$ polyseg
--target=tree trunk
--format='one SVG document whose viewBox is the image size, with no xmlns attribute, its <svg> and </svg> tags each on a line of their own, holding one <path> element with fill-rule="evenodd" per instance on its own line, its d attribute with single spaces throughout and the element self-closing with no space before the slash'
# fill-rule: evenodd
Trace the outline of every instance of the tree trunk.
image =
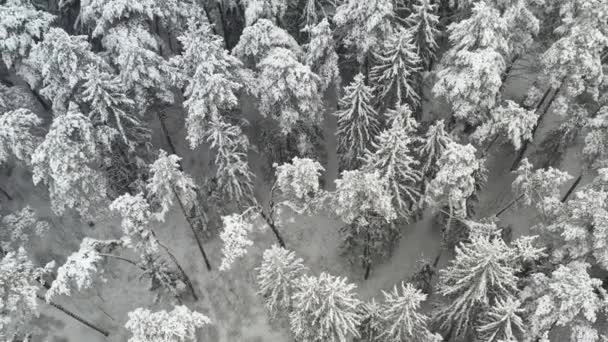
<svg viewBox="0 0 608 342">
<path fill-rule="evenodd" d="M 99 327 L 79 316 L 71 312 L 62 306 L 53 302 L 47 302 L 43 296 L 36 294 L 37 298 L 53 307 L 67 315 L 76 320 L 82 324 L 98 332 L 106 337 L 109 337 L 109 332 Z"/>
<path fill-rule="evenodd" d="M 157 239 L 158 244 L 162 247 L 169 256 L 176 266 L 180 272 L 192 294 L 193 297 L 197 302 L 198 298 L 194 289 L 193 285 L 184 270 L 179 263 L 177 259 L 170 251 L 166 246 Z"/>
<path fill-rule="evenodd" d="M 0 188 L 0 193 L 4 195 L 9 201 L 12 201 L 13 199 L 13 197 L 5 190 L 1 187 Z"/>
<path fill-rule="evenodd" d="M 164 116 L 159 110 L 155 110 L 161 126 L 161 129 L 167 141 L 168 146 L 172 154 L 177 155 L 178 155 L 174 144 L 167 128 Z M 181 162 L 179 163 L 180 169 L 181 170 L 183 170 L 181 166 Z"/>
<path fill-rule="evenodd" d="M 228 26 L 225 18 L 225 14 L 221 2 L 217 1 L 219 2 L 216 2 L 218 11 L 219 11 L 221 23 L 222 23 L 222 31 L 224 39 L 224 48 L 228 47 L 229 34 L 227 30 L 228 30 Z"/>
<path fill-rule="evenodd" d="M 582 179 L 583 176 L 582 171 L 581 173 L 578 177 L 561 200 L 562 203 L 567 201 L 567 200 L 569 197 L 573 192 L 578 185 Z"/>
<path fill-rule="evenodd" d="M 286 248 L 285 243 L 281 235 L 280 234 L 278 229 L 273 219 L 266 214 L 263 210 L 264 209 L 260 209 L 260 212 L 262 217 L 270 227 L 278 241 L 279 245 L 283 248 Z"/>
<path fill-rule="evenodd" d="M 494 216 L 498 217 L 501 215 L 512 206 L 520 199 L 525 195 L 523 194 L 522 194 L 516 198 L 509 203 L 503 208 L 497 212 Z"/>
<path fill-rule="evenodd" d="M 202 255 L 208 271 L 211 271 L 212 269 L 206 253 L 204 250 L 202 242 L 199 237 L 195 228 L 188 214 L 182 201 L 177 192 L 173 189 L 174 194 L 186 220 L 188 224 L 191 229 L 197 243 L 199 250 Z"/>
<path fill-rule="evenodd" d="M 542 112 L 539 116 L 536 124 L 532 131 L 532 139 L 534 139 L 536 132 L 552 103 L 555 99 L 561 88 L 561 84 L 554 92 Z M 511 167 L 511 171 L 515 170 L 519 163 L 523 158 L 528 148 L 531 141 L 530 140 L 526 140 L 518 155 L 513 163 Z M 537 111 L 541 108 L 544 101 L 552 89 L 553 88 L 549 88 L 545 93 L 537 106 L 536 111 Z"/>
<path fill-rule="evenodd" d="M 366 232 L 366 239 L 364 251 L 365 269 L 364 280 L 368 280 L 371 270 L 371 264 L 372 264 L 370 260 L 371 259 L 370 254 L 370 244 L 371 236 L 369 232 Z"/>
</svg>

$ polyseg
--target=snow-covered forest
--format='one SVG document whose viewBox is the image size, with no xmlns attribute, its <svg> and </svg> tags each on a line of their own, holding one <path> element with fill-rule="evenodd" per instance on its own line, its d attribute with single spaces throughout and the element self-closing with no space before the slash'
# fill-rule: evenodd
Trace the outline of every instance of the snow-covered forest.
<svg viewBox="0 0 608 342">
<path fill-rule="evenodd" d="M 0 0 L 0 342 L 193 342 L 597 342 L 608 340 L 608 74 L 608 0 Z"/>
</svg>

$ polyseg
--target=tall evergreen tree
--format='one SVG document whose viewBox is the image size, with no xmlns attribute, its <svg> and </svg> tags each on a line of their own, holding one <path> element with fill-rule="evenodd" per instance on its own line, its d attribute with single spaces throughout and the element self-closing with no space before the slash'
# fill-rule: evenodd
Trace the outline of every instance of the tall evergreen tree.
<svg viewBox="0 0 608 342">
<path fill-rule="evenodd" d="M 428 71 L 432 66 L 436 56 L 436 52 L 439 46 L 436 41 L 440 33 L 438 28 L 439 24 L 439 18 L 436 14 L 438 5 L 430 0 L 417 0 L 412 7 L 413 11 L 405 20 L 413 34 L 414 43 L 417 49 L 417 54 L 420 58 L 423 66 Z"/>
<path fill-rule="evenodd" d="M 370 78 L 373 83 L 377 85 L 380 96 L 388 103 L 392 103 L 418 105 L 420 98 L 420 94 L 417 94 L 416 75 L 420 68 L 421 59 L 416 52 L 416 48 L 411 31 L 404 29 L 400 29 L 391 34 L 384 43 L 379 53 L 374 53 L 374 57 L 375 65 L 371 68 Z"/>
<path fill-rule="evenodd" d="M 486 237 L 476 237 L 456 248 L 456 257 L 446 269 L 440 271 L 439 286 L 439 293 L 449 300 L 448 304 L 437 312 L 435 319 L 443 330 L 450 331 L 455 336 L 463 336 L 476 325 L 480 318 L 480 314 L 489 309 L 498 300 L 506 300 L 516 294 L 517 288 L 516 265 L 514 265 L 515 251 L 509 247 L 499 238 L 492 240 Z"/>
<path fill-rule="evenodd" d="M 375 50 L 390 33 L 392 29 L 390 21 L 394 14 L 392 0 L 372 0 L 368 1 L 352 0 L 347 0 L 336 8 L 336 12 L 333 19 L 338 29 L 342 31 L 345 46 L 354 50 L 357 61 L 366 69 L 368 68 L 370 53 Z"/>
<path fill-rule="evenodd" d="M 355 168 L 360 165 L 360 160 L 373 139 L 379 131 L 379 123 L 376 112 L 371 103 L 373 89 L 365 84 L 365 80 L 363 74 L 358 74 L 350 85 L 346 87 L 344 96 L 340 101 L 340 109 L 335 114 L 338 119 L 338 127 L 337 131 L 338 141 L 338 150 L 342 169 L 350 169 Z"/>
<path fill-rule="evenodd" d="M 414 341 L 412 342 L 433 342 L 442 341 L 441 336 L 432 333 L 428 328 L 429 317 L 420 312 L 421 303 L 425 301 L 427 296 L 410 284 L 406 284 L 402 282 L 399 286 L 395 285 L 391 292 L 383 292 L 385 300 L 381 312 L 381 319 L 383 331 L 378 337 L 378 341 L 385 342 Z"/>
<path fill-rule="evenodd" d="M 64 213 L 68 209 L 76 209 L 82 217 L 89 219 L 101 214 L 106 203 L 108 184 L 104 173 L 99 170 L 99 148 L 96 141 L 95 130 L 90 120 L 79 111 L 76 105 L 72 103 L 67 113 L 56 117 L 52 124 L 49 132 L 42 143 L 37 147 L 32 157 L 33 179 L 35 184 L 42 182 L 48 186 L 50 194 L 53 211 L 59 215 Z"/>
<path fill-rule="evenodd" d="M 303 276 L 298 283 L 296 292 L 292 295 L 293 309 L 290 315 L 290 321 L 291 329 L 297 340 L 316 342 L 346 342 L 350 336 L 359 336 L 357 328 L 361 321 L 361 317 L 358 308 L 361 304 L 360 300 L 356 298 L 354 291 L 355 285 L 347 282 L 346 278 L 335 277 L 322 272 L 319 277 L 309 276 Z"/>
<path fill-rule="evenodd" d="M 439 170 L 438 161 L 446 148 L 452 142 L 452 138 L 450 136 L 445 130 L 445 124 L 443 120 L 439 120 L 430 126 L 424 136 L 418 139 L 420 143 L 416 150 L 417 153 L 423 165 L 421 170 L 426 177 L 433 178 Z"/>
<path fill-rule="evenodd" d="M 292 308 L 292 296 L 298 284 L 306 269 L 301 258 L 297 258 L 294 252 L 286 250 L 274 244 L 272 247 L 264 251 L 262 263 L 258 270 L 257 280 L 259 288 L 258 294 L 264 299 L 266 306 L 272 316 L 276 316 L 281 313 L 289 313 Z"/>
<path fill-rule="evenodd" d="M 336 44 L 333 38 L 333 33 L 328 21 L 325 17 L 320 23 L 310 28 L 310 41 L 306 46 L 306 55 L 305 57 L 306 63 L 311 69 L 315 73 L 321 77 L 320 91 L 322 92 L 328 89 L 332 84 L 337 90 L 341 82 L 340 72 L 338 63 L 339 59 L 336 49 Z"/>
<path fill-rule="evenodd" d="M 393 200 L 394 205 L 400 216 L 407 218 L 413 205 L 418 202 L 420 197 L 419 184 L 422 178 L 422 174 L 418 169 L 419 162 L 412 155 L 411 146 L 413 142 L 412 134 L 416 127 L 407 127 L 406 120 L 418 125 L 411 117 L 411 112 L 406 104 L 404 107 L 390 112 L 391 127 L 381 133 L 371 145 L 375 151 L 367 150 L 364 159 L 364 167 L 372 171 L 378 171 L 381 178 L 385 178 L 389 184 L 388 188 Z"/>
</svg>

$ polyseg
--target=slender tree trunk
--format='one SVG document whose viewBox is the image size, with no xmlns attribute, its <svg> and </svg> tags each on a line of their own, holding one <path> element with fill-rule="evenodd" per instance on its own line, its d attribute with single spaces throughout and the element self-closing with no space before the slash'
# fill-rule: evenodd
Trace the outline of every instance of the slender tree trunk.
<svg viewBox="0 0 608 342">
<path fill-rule="evenodd" d="M 111 258 L 123 261 L 133 265 L 143 270 L 145 270 L 144 268 L 138 265 L 135 261 L 116 255 L 113 254 L 99 253 L 100 256 Z"/>
<path fill-rule="evenodd" d="M 504 207 L 497 212 L 494 216 L 498 217 L 504 213 L 506 211 L 512 206 L 520 200 L 524 195 L 525 194 L 522 194 L 516 198 L 509 203 Z"/>
<path fill-rule="evenodd" d="M 495 136 L 490 142 L 483 151 L 482 154 L 482 158 L 484 157 L 491 148 L 496 141 L 498 140 L 499 136 L 499 134 L 496 134 Z"/>
<path fill-rule="evenodd" d="M 365 268 L 364 280 L 368 280 L 371 270 L 371 264 L 370 248 L 370 244 L 371 236 L 369 232 L 366 232 L 366 239 L 364 252 Z"/>
<path fill-rule="evenodd" d="M 211 26 L 213 34 L 217 35 L 217 30 L 213 21 L 211 17 L 211 15 L 207 7 L 203 4 L 202 6 L 209 24 Z"/>
<path fill-rule="evenodd" d="M 544 109 L 540 114 L 537 122 L 535 126 L 532 131 L 532 141 L 534 140 L 535 134 L 543 119 L 546 114 L 551 106 L 552 103 L 561 89 L 561 84 L 553 93 L 553 94 L 546 105 Z M 511 167 L 511 171 L 515 170 L 519 163 L 523 158 L 530 144 L 531 140 L 526 140 L 518 155 L 513 163 Z M 543 96 L 536 109 L 536 111 L 540 110 L 544 101 L 552 89 L 551 87 Z"/>
<path fill-rule="evenodd" d="M 156 110 L 156 112 L 159 122 L 161 126 L 161 129 L 167 141 L 168 146 L 171 151 L 172 154 L 177 155 L 177 151 L 170 135 L 167 126 L 166 127 L 165 116 L 158 110 Z M 180 169 L 182 169 L 183 170 L 180 162 Z"/>
<path fill-rule="evenodd" d="M 177 259 L 170 251 L 166 246 L 157 239 L 158 244 L 162 247 L 169 256 L 180 272 L 192 294 L 193 298 L 198 301 L 198 296 L 197 296 L 192 283 L 184 270 L 179 263 Z"/>
<path fill-rule="evenodd" d="M 45 298 L 37 293 L 37 298 L 53 307 L 67 315 L 76 320 L 82 324 L 98 332 L 106 337 L 109 337 L 109 332 L 97 326 L 83 318 L 73 313 L 62 306 L 56 303 L 52 302 L 46 302 Z"/>
<path fill-rule="evenodd" d="M 208 271 L 212 271 L 212 268 L 206 253 L 204 250 L 202 241 L 201 241 L 193 224 L 178 193 L 173 189 L 174 194 L 188 224 L 191 229 L 197 243 L 199 250 L 202 255 Z"/>
<path fill-rule="evenodd" d="M 202 255 L 205 261 L 207 269 L 211 272 L 212 268 L 205 252 L 202 246 L 202 243 L 196 233 L 192 223 L 183 205 L 183 203 L 175 191 L 174 192 L 176 197 L 184 215 L 188 223 L 193 231 L 194 235 Z M 161 127 L 161 129 L 167 141 L 167 143 L 172 154 L 178 155 L 177 151 L 170 135 L 167 127 L 165 122 L 164 115 L 160 111 L 156 111 Z M 183 167 L 180 159 L 178 162 L 179 170 L 183 172 Z M 195 191 L 197 195 L 197 199 L 200 198 L 198 187 Z"/>
<path fill-rule="evenodd" d="M 0 188 L 0 193 L 4 195 L 9 201 L 12 201 L 13 199 L 13 197 L 5 190 L 1 187 Z"/>
<path fill-rule="evenodd" d="M 573 193 L 575 189 L 578 185 L 582 179 L 583 176 L 582 171 L 581 173 L 574 182 L 561 200 L 562 203 L 567 201 L 567 200 L 572 193 Z"/>
<path fill-rule="evenodd" d="M 262 217 L 270 227 L 278 241 L 279 245 L 284 248 L 286 247 L 285 243 L 282 237 L 279 232 L 278 228 L 277 228 L 275 223 L 274 220 L 261 209 L 260 212 Z"/>
<path fill-rule="evenodd" d="M 218 11 L 219 11 L 221 23 L 222 23 L 222 31 L 224 39 L 224 47 L 228 47 L 228 42 L 229 38 L 228 27 L 226 20 L 225 15 L 222 5 L 220 1 L 216 2 Z"/>
</svg>

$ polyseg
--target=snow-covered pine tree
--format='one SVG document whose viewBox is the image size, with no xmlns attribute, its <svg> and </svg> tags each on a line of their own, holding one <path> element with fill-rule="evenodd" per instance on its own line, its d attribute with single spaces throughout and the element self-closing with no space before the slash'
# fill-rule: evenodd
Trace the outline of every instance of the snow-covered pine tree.
<svg viewBox="0 0 608 342">
<path fill-rule="evenodd" d="M 303 23 L 302 22 L 303 31 L 307 31 L 311 28 L 320 23 L 319 18 L 323 17 L 322 21 L 327 19 L 327 5 L 331 6 L 332 9 L 336 4 L 330 1 L 320 0 L 304 0 L 304 4 L 301 16 Z"/>
<path fill-rule="evenodd" d="M 45 295 L 46 302 L 50 302 L 55 296 L 62 295 L 70 296 L 73 292 L 83 291 L 92 287 L 95 279 L 99 278 L 103 279 L 103 268 L 100 267 L 104 257 L 100 255 L 100 251 L 104 246 L 113 245 L 119 245 L 121 241 L 102 241 L 86 237 L 82 241 L 78 251 L 69 255 L 65 263 L 58 268 L 56 276 Z"/>
<path fill-rule="evenodd" d="M 391 33 L 383 43 L 382 47 L 378 53 L 374 52 L 374 65 L 371 69 L 370 78 L 371 82 L 377 86 L 377 90 L 381 98 L 387 103 L 392 103 L 417 105 L 421 97 L 417 94 L 416 75 L 420 70 L 421 59 L 416 52 L 416 47 L 413 40 L 412 31 L 401 28 Z"/>
<path fill-rule="evenodd" d="M 354 79 L 352 83 L 346 87 L 344 96 L 340 100 L 340 109 L 334 114 L 338 119 L 338 127 L 336 133 L 338 137 L 338 150 L 340 159 L 341 169 L 354 169 L 360 164 L 360 160 L 369 146 L 374 136 L 376 136 L 379 130 L 379 123 L 376 112 L 371 103 L 372 99 L 373 89 L 365 84 L 365 78 L 360 72 Z"/>
<path fill-rule="evenodd" d="M 41 237 L 44 234 L 49 231 L 50 227 L 49 222 L 39 219 L 37 214 L 31 207 L 27 206 L 17 212 L 11 213 L 3 217 L 0 221 L 0 255 L 3 255 L 11 250 L 15 250 L 20 246 L 24 246 L 32 237 L 37 236 Z"/>
<path fill-rule="evenodd" d="M 211 320 L 206 316 L 200 313 L 191 310 L 185 306 L 181 305 L 174 307 L 172 311 L 163 311 L 152 312 L 148 309 L 138 308 L 128 313 L 128 320 L 125 326 L 132 334 L 127 342 L 185 342 L 196 341 L 196 330 L 211 324 Z"/>
<path fill-rule="evenodd" d="M 513 101 L 507 100 L 505 104 L 490 111 L 490 119 L 482 124 L 473 135 L 481 143 L 486 143 L 493 138 L 500 136 L 504 136 L 509 140 L 516 150 L 521 149 L 523 143 L 532 139 L 532 134 L 538 119 L 538 115 L 535 110 L 528 110 L 522 107 Z"/>
<path fill-rule="evenodd" d="M 606 307 L 606 292 L 602 287 L 602 281 L 589 275 L 590 264 L 580 261 L 574 261 L 564 265 L 558 265 L 549 277 L 542 273 L 534 273 L 530 278 L 529 283 L 520 295 L 528 314 L 528 325 L 529 329 L 525 341 L 533 341 L 547 335 L 554 327 L 585 326 L 589 329 L 596 329 L 591 327 L 596 321 L 598 316 Z M 582 339 L 586 341 L 598 341 L 596 332 L 596 339 Z M 571 341 L 582 341 L 575 338 Z M 572 333 L 576 333 L 577 329 L 573 329 Z"/>
<path fill-rule="evenodd" d="M 389 184 L 387 178 L 381 178 L 378 172 L 367 172 L 359 170 L 343 171 L 340 179 L 336 180 L 336 190 L 331 197 L 331 206 L 337 216 L 346 224 L 341 230 L 343 237 L 343 248 L 355 258 L 354 262 L 360 262 L 365 270 L 365 280 L 369 277 L 372 265 L 376 259 L 388 256 L 399 234 L 391 222 L 398 217 L 393 204 L 393 198 L 389 190 Z"/>
<path fill-rule="evenodd" d="M 421 304 L 426 300 L 427 295 L 423 293 L 410 284 L 406 285 L 403 281 L 399 286 L 395 285 L 391 292 L 382 291 L 385 299 L 380 312 L 380 318 L 382 326 L 382 330 L 377 340 L 383 342 L 397 342 L 401 341 L 424 342 L 437 342 L 442 340 L 440 335 L 432 333 L 429 329 L 429 317 L 420 311 Z"/>
<path fill-rule="evenodd" d="M 241 34 L 238 44 L 232 49 L 232 54 L 240 59 L 247 67 L 255 67 L 267 54 L 272 48 L 281 47 L 290 50 L 298 55 L 301 49 L 296 40 L 286 31 L 274 25 L 272 21 L 265 19 L 259 19 L 254 25 L 246 27 Z"/>
<path fill-rule="evenodd" d="M 287 314 L 291 311 L 292 305 L 292 295 L 301 278 L 306 270 L 302 259 L 297 257 L 293 251 L 289 251 L 277 245 L 273 245 L 272 247 L 264 251 L 262 262 L 261 266 L 257 269 L 257 281 L 259 288 L 258 294 L 263 298 L 266 306 L 272 317 L 276 317 L 280 314 Z"/>
<path fill-rule="evenodd" d="M 561 206 L 560 195 L 560 187 L 573 178 L 566 172 L 550 167 L 547 169 L 540 169 L 533 171 L 533 165 L 526 159 L 522 160 L 519 167 L 515 172 L 517 176 L 512 184 L 512 188 L 516 195 L 522 196 L 526 205 L 533 205 L 547 218 L 553 214 Z"/>
<path fill-rule="evenodd" d="M 508 28 L 506 21 L 501 16 L 499 11 L 484 1 L 480 1 L 473 5 L 471 17 L 449 26 L 449 37 L 452 47 L 446 54 L 442 60 L 442 65 L 437 74 L 438 82 L 433 86 L 433 91 L 436 96 L 443 96 L 451 106 L 455 117 L 473 124 L 484 122 L 488 113 L 496 104 L 497 97 L 502 84 L 502 76 L 507 67 L 503 54 L 509 49 L 507 40 Z"/>
<path fill-rule="evenodd" d="M 381 132 L 371 144 L 374 151 L 368 149 L 364 157 L 364 169 L 379 172 L 381 178 L 385 178 L 389 185 L 388 189 L 393 199 L 394 206 L 400 217 L 407 218 L 414 204 L 418 202 L 421 195 L 419 190 L 422 174 L 418 169 L 419 162 L 413 158 L 411 148 L 413 141 L 411 136 L 417 127 L 417 123 L 411 116 L 411 112 L 406 104 L 398 109 L 389 112 L 389 120 L 391 127 Z"/>
<path fill-rule="evenodd" d="M 563 88 L 570 97 L 574 97 L 584 92 L 597 96 L 598 88 L 604 76 L 602 65 L 603 52 L 608 45 L 608 25 L 605 19 L 608 12 L 608 5 L 600 0 L 577 1 L 576 5 L 568 2 L 557 2 L 562 23 L 554 30 L 558 35 L 558 40 L 541 56 L 544 72 L 549 78 L 550 84 L 555 88 L 559 88 L 563 84 Z"/>
<path fill-rule="evenodd" d="M 248 163 L 248 155 L 249 141 L 239 126 L 229 124 L 222 120 L 210 121 L 206 135 L 206 140 L 216 152 L 214 160 L 216 169 L 215 174 L 215 180 L 220 197 L 233 201 L 240 206 L 246 203 L 250 203 L 254 200 L 253 189 L 253 180 L 255 176 L 251 170 Z"/>
<path fill-rule="evenodd" d="M 34 134 L 34 130 L 40 126 L 42 121 L 38 116 L 27 109 L 22 108 L 16 110 L 10 111 L 0 115 L 0 166 L 13 158 L 25 164 L 29 164 L 32 155 L 41 139 Z"/>
<path fill-rule="evenodd" d="M 372 0 L 368 1 L 352 0 L 346 0 L 337 8 L 333 19 L 338 29 L 342 32 L 344 45 L 348 48 L 353 49 L 357 60 L 366 70 L 369 62 L 369 55 L 371 51 L 375 51 L 392 30 L 391 21 L 394 15 L 392 0 Z"/>
<path fill-rule="evenodd" d="M 175 155 L 168 155 L 164 150 L 160 150 L 158 158 L 151 164 L 150 169 L 151 177 L 149 178 L 146 186 L 151 202 L 157 204 L 160 209 L 156 216 L 159 221 L 164 221 L 166 215 L 173 204 L 175 198 L 184 208 L 186 217 L 189 217 L 189 211 L 195 205 L 196 199 L 196 194 L 195 192 L 196 186 L 192 178 L 181 170 L 179 164 L 181 158 Z"/>
<path fill-rule="evenodd" d="M 127 240 L 127 245 L 133 248 L 141 254 L 155 254 L 158 250 L 158 242 L 151 228 L 152 220 L 154 217 L 149 204 L 141 192 L 136 195 L 124 194 L 113 201 L 110 206 L 110 210 L 117 212 L 121 215 L 121 227 Z"/>
<path fill-rule="evenodd" d="M 82 92 L 78 93 L 79 102 L 87 105 L 90 110 L 87 114 L 92 122 L 96 125 L 102 125 L 111 129 L 130 149 L 134 149 L 137 143 L 145 142 L 149 140 L 149 133 L 142 121 L 140 113 L 135 110 L 135 102 L 127 96 L 127 89 L 119 77 L 113 74 L 96 66 L 91 66 L 84 75 L 82 87 Z"/>
<path fill-rule="evenodd" d="M 56 214 L 61 215 L 68 209 L 75 209 L 83 218 L 91 218 L 102 213 L 107 199 L 107 181 L 104 174 L 98 169 L 99 155 L 94 128 L 90 120 L 79 111 L 77 106 L 71 103 L 67 113 L 54 118 L 49 131 L 44 140 L 36 149 L 32 156 L 33 178 L 34 184 L 43 183 L 49 187 L 52 209 Z"/>
<path fill-rule="evenodd" d="M 293 310 L 290 314 L 290 326 L 297 340 L 313 342 L 346 342 L 350 336 L 359 337 L 357 328 L 361 321 L 360 308 L 361 302 L 354 293 L 355 285 L 347 282 L 346 278 L 335 277 L 323 272 L 318 277 L 305 275 L 298 280 L 297 288 L 292 297 Z"/>
<path fill-rule="evenodd" d="M 33 46 L 28 57 L 24 62 L 25 66 L 20 73 L 33 89 L 39 89 L 41 95 L 52 104 L 53 111 L 58 114 L 66 112 L 70 101 L 75 101 L 75 95 L 79 93 L 89 67 L 109 68 L 102 58 L 91 51 L 91 46 L 87 36 L 72 36 L 60 28 L 52 28 L 44 34 L 44 39 Z"/>
<path fill-rule="evenodd" d="M 437 208 L 448 207 L 450 220 L 453 216 L 463 218 L 467 216 L 467 201 L 470 196 L 474 194 L 476 187 L 476 175 L 482 168 L 483 164 L 483 160 L 479 160 L 475 155 L 476 149 L 471 145 L 462 145 L 455 142 L 449 142 L 437 163 L 439 170 L 433 180 L 429 183 L 425 200 L 427 203 Z M 449 232 L 450 227 L 449 220 L 445 232 Z"/>
<path fill-rule="evenodd" d="M 256 23 L 260 19 L 267 19 L 272 21 L 281 27 L 283 16 L 284 16 L 288 6 L 288 2 L 284 0 L 240 0 L 245 10 L 245 25 L 250 26 Z"/>
<path fill-rule="evenodd" d="M 219 268 L 221 271 L 225 271 L 229 270 L 234 262 L 239 258 L 243 256 L 247 253 L 247 248 L 253 245 L 253 241 L 250 239 L 249 234 L 253 229 L 253 225 L 246 213 L 241 214 L 233 214 L 221 217 L 223 224 L 223 228 L 220 234 L 220 238 L 223 242 L 222 249 L 222 260 Z"/>
<path fill-rule="evenodd" d="M 606 240 L 608 236 L 608 193 L 605 188 L 595 189 L 587 185 L 585 188 L 577 192 L 566 202 L 555 211 L 555 215 L 547 222 L 536 227 L 551 244 L 552 257 L 557 260 L 585 260 L 592 257 L 596 263 L 594 267 L 608 269 L 608 244 Z"/>
<path fill-rule="evenodd" d="M 518 341 L 519 336 L 524 336 L 526 327 L 523 318 L 524 311 L 519 301 L 510 297 L 505 299 L 499 298 L 493 303 L 487 311 L 483 313 L 476 328 L 479 341 L 487 342 L 514 341 Z"/>
<path fill-rule="evenodd" d="M 319 88 L 321 94 L 333 85 L 337 90 L 341 84 L 341 77 L 338 63 L 339 57 L 336 51 L 336 44 L 333 38 L 333 33 L 328 21 L 325 17 L 320 23 L 314 26 L 309 29 L 310 35 L 310 41 L 305 47 L 306 56 L 305 57 L 305 64 L 310 67 L 314 73 L 320 76 L 321 80 Z M 319 0 L 308 0 L 315 2 Z"/>
<path fill-rule="evenodd" d="M 443 120 L 439 120 L 430 126 L 424 136 L 418 139 L 420 143 L 416 150 L 417 153 L 420 159 L 423 164 L 421 170 L 425 176 L 432 179 L 439 170 L 438 161 L 449 144 L 453 141 L 449 134 L 445 130 L 445 124 Z"/>
<path fill-rule="evenodd" d="M 35 267 L 27 255 L 26 251 L 22 247 L 15 251 L 11 251 L 4 255 L 0 261 L 0 298 L 2 298 L 2 310 L 0 310 L 0 338 L 4 341 L 10 341 L 27 340 L 33 329 L 32 322 L 39 314 L 37 299 L 37 291 L 42 288 L 43 276 L 51 271 L 54 266 L 54 262 L 49 263 L 43 268 Z"/>
<path fill-rule="evenodd" d="M 514 264 L 516 254 L 514 250 L 506 245 L 500 238 L 492 239 L 485 237 L 473 237 L 470 242 L 460 244 L 456 249 L 456 257 L 446 269 L 440 270 L 439 276 L 438 293 L 448 298 L 448 304 L 437 311 L 435 319 L 443 330 L 448 331 L 453 336 L 465 336 L 470 329 L 477 325 L 484 311 L 488 310 L 498 299 L 505 300 L 514 296 L 517 292 L 517 279 L 516 274 L 517 268 Z"/>
<path fill-rule="evenodd" d="M 20 3 L 8 3 L 0 5 L 0 17 L 4 19 L 0 23 L 0 54 L 4 63 L 9 69 L 14 67 L 18 68 L 22 60 L 28 56 L 30 50 L 37 40 L 41 39 L 43 34 L 48 30 L 55 17 L 47 12 L 38 10 L 29 2 L 24 1 Z"/>
<path fill-rule="evenodd" d="M 185 86 L 185 98 L 184 105 L 188 112 L 186 123 L 188 132 L 187 139 L 192 149 L 196 148 L 206 138 L 209 121 L 217 120 L 222 116 L 223 112 L 235 108 L 238 104 L 237 93 L 242 86 L 242 81 L 238 74 L 243 67 L 241 62 L 235 57 L 230 55 L 224 48 L 224 43 L 221 37 L 214 35 L 209 24 L 191 19 L 188 23 L 188 30 L 178 38 L 183 47 L 183 52 L 171 59 L 170 63 L 178 69 L 178 86 Z"/>
<path fill-rule="evenodd" d="M 383 332 L 382 321 L 382 307 L 373 297 L 371 300 L 364 302 L 360 305 L 361 317 L 361 322 L 359 329 L 360 338 L 354 340 L 357 342 L 375 342 L 379 341 L 379 335 Z"/>
<path fill-rule="evenodd" d="M 296 124 L 301 123 L 308 125 L 318 125 L 322 120 L 322 99 L 320 90 L 321 78 L 312 72 L 310 67 L 299 62 L 296 55 L 292 51 L 285 48 L 273 48 L 257 65 L 260 71 L 256 84 L 251 86 L 251 90 L 259 100 L 259 111 L 262 115 L 274 118 L 285 135 L 291 132 Z"/>
<path fill-rule="evenodd" d="M 436 39 L 439 34 L 439 18 L 436 14 L 438 5 L 430 0 L 417 0 L 412 6 L 413 11 L 406 19 L 408 29 L 412 31 L 413 38 L 417 53 L 425 70 L 430 70 L 435 60 L 435 56 L 438 46 Z"/>
<path fill-rule="evenodd" d="M 396 213 L 394 208 L 391 194 L 389 192 L 387 180 L 381 178 L 378 172 L 370 173 L 359 170 L 352 171 L 343 171 L 340 178 L 336 180 L 336 190 L 333 195 L 332 206 L 337 216 L 344 222 L 348 224 L 354 223 L 358 225 L 366 225 L 374 218 L 378 218 L 386 222 L 390 222 L 396 218 Z"/>
<path fill-rule="evenodd" d="M 192 3 L 175 1 L 139 0 L 128 1 L 120 0 L 113 0 L 107 1 L 93 0 L 80 4 L 80 19 L 84 26 L 92 30 L 92 36 L 97 39 L 101 39 L 101 43 L 108 53 L 110 59 L 116 67 L 122 81 L 128 89 L 134 91 L 137 105 L 141 111 L 155 101 L 172 102 L 171 79 L 175 77 L 174 71 L 162 56 L 162 49 L 166 47 L 165 41 L 160 35 L 165 31 L 170 41 L 174 35 L 179 35 L 184 29 L 187 18 L 201 16 L 201 10 Z"/>
<path fill-rule="evenodd" d="M 320 189 L 319 178 L 324 170 L 323 166 L 318 162 L 308 158 L 302 158 L 294 157 L 290 163 L 285 163 L 277 167 L 275 172 L 276 178 L 275 185 L 277 190 L 279 190 L 282 199 L 281 203 L 298 212 L 304 212 L 311 206 L 313 201 L 319 194 L 322 190 Z"/>
<path fill-rule="evenodd" d="M 177 296 L 182 292 L 178 281 L 185 283 L 192 295 L 196 300 L 196 294 L 192 284 L 182 267 L 174 256 L 166 246 L 158 240 L 151 226 L 155 216 L 151 210 L 149 204 L 141 192 L 136 195 L 124 194 L 113 201 L 110 205 L 109 209 L 118 213 L 122 216 L 121 225 L 124 235 L 122 239 L 125 247 L 131 248 L 140 255 L 142 262 L 138 264 L 151 280 L 151 289 L 154 289 L 159 284 L 166 287 L 169 292 Z M 161 256 L 160 249 L 164 250 L 171 260 L 178 271 L 169 270 Z"/>
<path fill-rule="evenodd" d="M 107 50 L 113 63 L 118 69 L 120 78 L 127 88 L 134 90 L 137 105 L 143 110 L 156 100 L 168 103 L 173 103 L 173 94 L 171 90 L 171 81 L 175 76 L 167 61 L 158 52 L 160 48 L 158 41 L 143 25 L 136 24 L 132 25 L 121 25 L 110 28 L 101 40 L 103 45 Z"/>
</svg>

